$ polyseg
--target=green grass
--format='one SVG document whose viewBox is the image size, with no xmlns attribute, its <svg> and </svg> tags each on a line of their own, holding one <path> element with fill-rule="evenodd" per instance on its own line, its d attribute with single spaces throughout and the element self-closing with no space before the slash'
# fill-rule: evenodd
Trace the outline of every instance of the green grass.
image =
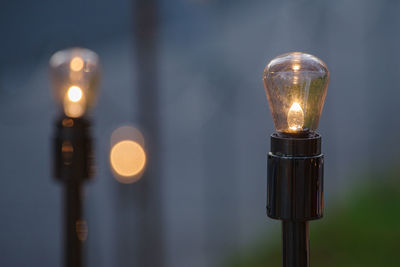
<svg viewBox="0 0 400 267">
<path fill-rule="evenodd" d="M 311 266 L 338 267 L 359 267 L 380 266 L 391 267 L 400 266 L 399 260 L 400 252 L 400 171 L 376 175 L 372 178 L 366 179 L 362 186 L 355 186 L 353 190 L 348 190 L 348 195 L 335 206 L 330 206 L 325 209 L 324 219 L 310 223 L 311 261 Z M 278 223 L 273 229 L 274 234 L 265 237 L 231 257 L 224 266 L 231 267 L 281 267 L 280 228 Z"/>
</svg>

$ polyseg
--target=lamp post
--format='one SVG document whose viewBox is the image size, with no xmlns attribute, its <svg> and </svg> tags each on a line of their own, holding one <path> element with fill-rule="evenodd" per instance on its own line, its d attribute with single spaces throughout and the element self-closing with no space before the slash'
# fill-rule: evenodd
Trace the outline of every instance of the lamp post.
<svg viewBox="0 0 400 267">
<path fill-rule="evenodd" d="M 97 95 L 100 72 L 98 55 L 88 49 L 76 48 L 56 52 L 50 59 L 50 73 L 54 96 L 62 114 L 56 122 L 53 154 L 54 160 L 54 174 L 57 179 L 64 184 L 64 213 L 64 266 L 68 267 L 72 266 L 77 267 L 85 266 L 82 248 L 87 236 L 87 225 L 83 217 L 83 192 L 82 188 L 83 182 L 92 177 L 93 163 L 92 140 L 90 133 L 90 121 L 87 117 L 87 110 L 94 105 Z"/>
<path fill-rule="evenodd" d="M 263 77 L 266 92 L 276 131 L 271 137 L 271 151 L 268 156 L 267 201 L 267 213 L 270 218 L 282 220 L 282 267 L 309 267 L 309 221 L 321 218 L 323 214 L 323 168 L 324 158 L 321 152 L 321 136 L 316 133 L 326 94 L 329 81 L 329 72 L 324 62 L 309 54 L 295 52 L 282 55 L 275 58 L 266 66 Z"/>
</svg>

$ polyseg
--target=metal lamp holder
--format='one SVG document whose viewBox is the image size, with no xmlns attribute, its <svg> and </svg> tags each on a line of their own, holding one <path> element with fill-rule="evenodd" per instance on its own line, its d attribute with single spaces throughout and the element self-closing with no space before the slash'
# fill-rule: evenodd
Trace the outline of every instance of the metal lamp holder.
<svg viewBox="0 0 400 267">
<path fill-rule="evenodd" d="M 316 133 L 312 133 L 305 135 L 274 133 L 271 137 L 271 151 L 268 156 L 267 200 L 267 215 L 271 218 L 282 221 L 282 267 L 309 267 L 309 221 L 319 219 L 323 216 L 323 169 L 324 157 L 321 153 L 321 136 Z"/>
</svg>

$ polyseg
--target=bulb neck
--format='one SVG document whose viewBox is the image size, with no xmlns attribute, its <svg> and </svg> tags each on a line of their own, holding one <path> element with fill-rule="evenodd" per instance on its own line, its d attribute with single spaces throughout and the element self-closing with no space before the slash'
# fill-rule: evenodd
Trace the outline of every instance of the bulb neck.
<svg viewBox="0 0 400 267">
<path fill-rule="evenodd" d="M 276 132 L 276 134 L 283 137 L 292 138 L 304 138 L 311 137 L 315 135 L 315 132 L 311 131 L 306 128 L 298 131 L 288 132 L 282 132 L 280 131 Z"/>
</svg>

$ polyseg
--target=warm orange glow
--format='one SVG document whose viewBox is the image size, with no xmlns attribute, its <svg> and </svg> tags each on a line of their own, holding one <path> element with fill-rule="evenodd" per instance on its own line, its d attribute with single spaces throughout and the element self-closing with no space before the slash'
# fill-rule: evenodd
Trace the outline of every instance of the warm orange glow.
<svg viewBox="0 0 400 267">
<path fill-rule="evenodd" d="M 132 140 L 122 140 L 114 145 L 111 149 L 110 154 L 110 162 L 113 169 L 116 174 L 123 177 L 128 178 L 139 176 L 134 180 L 120 181 L 123 182 L 132 182 L 136 181 L 140 178 L 139 174 L 144 170 L 146 163 L 146 154 L 142 146 L 138 143 Z"/>
<path fill-rule="evenodd" d="M 295 71 L 295 72 L 299 70 L 300 69 L 300 65 L 298 64 L 294 64 L 292 67 L 293 71 Z"/>
<path fill-rule="evenodd" d="M 290 130 L 295 131 L 302 130 L 304 123 L 304 113 L 299 103 L 298 102 L 294 102 L 289 110 L 287 117 L 287 122 Z"/>
<path fill-rule="evenodd" d="M 87 224 L 85 220 L 77 220 L 76 223 L 75 227 L 77 236 L 80 241 L 85 241 L 87 240 L 88 232 L 88 228 Z"/>
<path fill-rule="evenodd" d="M 81 117 L 85 112 L 85 106 L 81 103 L 77 102 L 77 103 L 67 101 L 67 102 L 64 103 L 64 112 L 68 117 L 75 118 Z"/>
<path fill-rule="evenodd" d="M 75 122 L 71 119 L 68 118 L 64 119 L 63 118 L 62 125 L 65 127 L 73 127 L 74 123 Z"/>
<path fill-rule="evenodd" d="M 72 145 L 71 142 L 67 141 L 64 141 L 62 144 L 62 153 L 72 153 L 74 150 Z"/>
<path fill-rule="evenodd" d="M 77 86 L 71 86 L 68 90 L 65 95 L 63 104 L 64 110 L 64 112 L 68 117 L 75 118 L 81 117 L 85 112 L 86 110 L 86 101 L 85 96 L 81 88 Z"/>
<path fill-rule="evenodd" d="M 83 95 L 83 93 L 80 87 L 76 86 L 72 86 L 68 89 L 67 93 L 69 100 L 73 102 L 77 102 L 81 100 Z"/>
<path fill-rule="evenodd" d="M 62 152 L 63 162 L 65 165 L 69 165 L 71 164 L 73 155 L 74 149 L 71 143 L 72 142 L 66 141 L 65 140 L 62 144 L 61 150 Z"/>
<path fill-rule="evenodd" d="M 84 66 L 84 62 L 82 58 L 80 57 L 74 57 L 70 62 L 70 69 L 73 71 L 80 71 L 82 70 Z"/>
</svg>

